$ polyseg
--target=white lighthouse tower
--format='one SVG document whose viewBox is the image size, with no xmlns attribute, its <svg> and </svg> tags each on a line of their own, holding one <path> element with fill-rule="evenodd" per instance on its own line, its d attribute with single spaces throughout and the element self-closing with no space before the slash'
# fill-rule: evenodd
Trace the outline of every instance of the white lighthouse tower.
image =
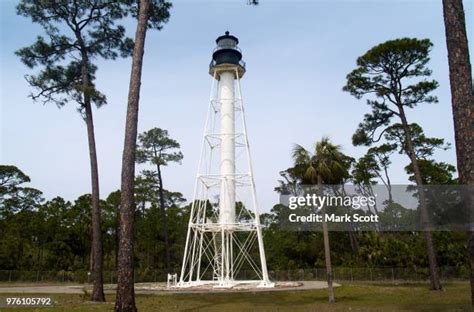
<svg viewBox="0 0 474 312">
<path fill-rule="evenodd" d="M 209 70 L 212 80 L 210 100 L 194 194 L 194 199 L 191 208 L 182 266 L 178 287 L 189 287 L 212 284 L 216 287 L 232 287 L 238 284 L 252 284 L 258 287 L 273 287 L 274 285 L 269 279 L 267 269 L 253 173 L 240 84 L 240 80 L 246 71 L 241 51 L 238 47 L 238 39 L 227 32 L 216 40 L 217 46 L 214 50 Z"/>
</svg>

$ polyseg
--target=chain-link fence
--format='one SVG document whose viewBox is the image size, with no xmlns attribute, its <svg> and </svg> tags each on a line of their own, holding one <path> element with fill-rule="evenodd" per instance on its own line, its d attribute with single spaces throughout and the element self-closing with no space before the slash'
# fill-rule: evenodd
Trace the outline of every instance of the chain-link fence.
<svg viewBox="0 0 474 312">
<path fill-rule="evenodd" d="M 335 281 L 394 281 L 424 281 L 429 279 L 429 268 L 401 268 L 397 267 L 389 268 L 358 268 L 336 267 L 333 270 L 333 276 Z M 297 281 L 326 280 L 326 268 L 315 268 L 313 269 L 308 269 L 277 271 L 269 271 L 270 279 L 278 281 Z M 439 272 L 442 280 L 469 280 L 469 272 L 467 268 L 459 267 L 442 267 Z"/>
<path fill-rule="evenodd" d="M 429 279 L 429 268 L 359 268 L 335 267 L 333 270 L 334 281 L 391 281 L 395 282 L 406 281 L 425 281 Z M 90 283 L 93 277 L 86 271 L 30 271 L 8 270 L 0 270 L 0 282 L 29 282 Z M 326 280 L 326 268 L 315 268 L 311 269 L 285 270 L 269 270 L 270 279 L 274 281 L 307 281 L 318 280 L 322 281 Z M 135 282 L 139 283 L 152 282 L 166 282 L 167 272 L 156 270 L 135 270 Z M 469 275 L 468 268 L 462 267 L 441 267 L 440 272 L 441 280 L 469 280 Z M 113 284 L 117 282 L 117 278 L 116 271 L 104 271 L 103 276 L 105 284 Z M 238 276 L 248 277 L 253 275 L 252 271 L 247 272 L 241 271 Z"/>
</svg>

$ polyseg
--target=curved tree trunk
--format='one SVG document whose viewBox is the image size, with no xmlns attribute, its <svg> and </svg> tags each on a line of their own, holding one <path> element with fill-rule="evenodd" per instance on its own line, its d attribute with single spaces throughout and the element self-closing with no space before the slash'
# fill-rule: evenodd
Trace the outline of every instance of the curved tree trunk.
<svg viewBox="0 0 474 312">
<path fill-rule="evenodd" d="M 124 147 L 122 161 L 121 188 L 121 199 L 119 233 L 118 267 L 117 269 L 118 281 L 115 307 L 115 311 L 128 312 L 133 312 L 137 311 L 135 303 L 134 284 L 133 241 L 134 211 L 135 213 L 134 190 L 136 147 L 140 88 L 144 49 L 148 18 L 150 4 L 149 0 L 140 0 L 140 7 L 136 32 L 129 89 L 124 142 Z"/>
<path fill-rule="evenodd" d="M 423 187 L 423 182 L 421 173 L 415 151 L 409 127 L 403 107 L 400 104 L 398 107 L 406 141 L 406 151 L 410 159 L 417 186 L 418 195 L 420 203 L 420 218 L 426 245 L 429 264 L 431 288 L 433 290 L 442 290 L 442 288 L 439 276 L 435 249 L 430 228 L 429 216 L 428 211 L 425 191 Z"/>
<path fill-rule="evenodd" d="M 93 285 L 91 300 L 101 302 L 105 301 L 103 286 L 103 274 L 102 270 L 103 262 L 103 251 L 101 225 L 101 221 L 99 186 L 99 178 L 94 126 L 92 108 L 89 92 L 90 85 L 89 72 L 89 61 L 86 48 L 79 30 L 76 30 L 76 37 L 81 47 L 81 71 L 83 92 L 84 118 L 87 128 L 90 159 L 92 192 L 91 197 L 92 244 L 91 253 Z"/>
<path fill-rule="evenodd" d="M 328 299 L 329 303 L 335 302 L 334 292 L 333 285 L 333 276 L 330 249 L 329 235 L 327 223 L 325 219 L 326 211 L 324 204 L 321 209 L 322 209 L 322 216 L 323 236 L 325 256 L 326 272 L 327 276 L 328 290 Z M 321 176 L 318 175 L 317 182 L 318 180 L 318 187 L 321 188 L 322 186 L 322 181 Z"/>
<path fill-rule="evenodd" d="M 473 98 L 471 66 L 470 62 L 464 12 L 462 0 L 443 0 L 444 19 L 447 45 L 450 77 L 451 92 L 456 146 L 457 162 L 460 183 L 472 188 L 474 185 L 474 170 L 473 166 L 474 148 L 474 133 L 473 112 L 474 100 Z M 471 229 L 468 245 L 468 249 L 470 261 L 471 301 L 474 308 L 474 231 Z M 466 198 L 467 207 L 472 207 L 474 200 L 471 194 L 471 198 Z M 474 224 L 473 215 L 471 212 L 471 224 Z"/>
<path fill-rule="evenodd" d="M 382 183 L 384 183 L 388 191 L 388 193 L 389 199 L 388 197 L 389 203 L 393 203 L 392 187 L 389 175 L 388 174 L 388 169 L 385 165 L 384 168 L 385 181 Z"/>
</svg>

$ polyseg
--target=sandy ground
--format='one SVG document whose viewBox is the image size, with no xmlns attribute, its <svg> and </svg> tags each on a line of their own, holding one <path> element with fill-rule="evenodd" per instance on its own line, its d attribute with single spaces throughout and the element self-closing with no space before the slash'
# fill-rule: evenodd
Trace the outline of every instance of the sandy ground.
<svg viewBox="0 0 474 312">
<path fill-rule="evenodd" d="M 217 293 L 234 292 L 260 292 L 277 291 L 300 290 L 322 289 L 327 288 L 327 283 L 319 281 L 306 281 L 304 282 L 276 282 L 274 288 L 258 288 L 245 285 L 238 286 L 230 289 L 216 288 L 209 286 L 203 286 L 183 289 L 171 288 L 166 288 L 166 283 L 141 283 L 135 284 L 135 292 L 139 294 L 168 294 L 191 293 L 206 293 L 213 292 Z M 25 293 L 49 294 L 53 293 L 70 294 L 82 294 L 86 291 L 91 292 L 91 285 L 50 285 L 6 286 L 2 285 L 0 288 L 0 293 L 14 293 L 18 294 Z M 107 284 L 103 286 L 106 293 L 114 293 L 117 285 Z M 335 288 L 341 285 L 334 283 Z"/>
</svg>

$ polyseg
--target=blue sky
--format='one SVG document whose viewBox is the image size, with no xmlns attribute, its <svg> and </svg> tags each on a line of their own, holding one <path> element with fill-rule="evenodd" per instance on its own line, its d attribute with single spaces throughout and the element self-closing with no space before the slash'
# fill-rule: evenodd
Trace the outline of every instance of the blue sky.
<svg viewBox="0 0 474 312">
<path fill-rule="evenodd" d="M 273 189 L 277 184 L 278 172 L 291 166 L 291 148 L 296 142 L 310 148 L 321 136 L 329 136 L 333 142 L 342 145 L 344 152 L 354 157 L 361 157 L 367 149 L 351 146 L 351 136 L 368 108 L 364 101 L 358 100 L 341 91 L 347 73 L 354 69 L 356 58 L 373 46 L 386 40 L 403 37 L 429 38 L 434 44 L 429 65 L 441 86 L 435 92 L 439 99 L 439 104 L 423 105 L 408 113 L 409 122 L 420 122 L 428 136 L 442 137 L 454 144 L 447 59 L 441 1 L 262 1 L 258 7 L 245 6 L 245 0 L 227 1 L 175 1 L 170 20 L 160 32 L 150 31 L 147 37 L 142 83 L 139 122 L 139 132 L 155 127 L 167 129 L 181 144 L 184 157 L 182 165 L 171 165 L 164 170 L 165 188 L 182 192 L 187 199 L 191 200 L 211 82 L 207 71 L 215 38 L 227 30 L 239 37 L 248 71 L 241 83 L 246 106 L 246 115 L 259 200 L 261 210 L 268 211 L 279 199 Z M 89 164 L 85 125 L 72 102 L 61 110 L 53 105 L 34 103 L 27 96 L 31 91 L 23 77 L 30 72 L 13 53 L 19 48 L 31 44 L 42 29 L 28 19 L 15 15 L 16 1 L 1 1 L 1 86 L 0 163 L 17 165 L 32 178 L 32 186 L 44 191 L 46 199 L 59 195 L 71 200 L 82 194 L 90 192 Z M 102 198 L 119 188 L 126 105 L 131 59 L 122 59 L 114 61 L 98 61 L 97 87 L 108 97 L 108 105 L 94 111 Z M 407 183 L 403 168 L 407 163 L 407 156 L 395 155 L 390 170 L 392 183 Z M 472 38 L 472 1 L 464 1 L 468 35 Z M 455 154 L 452 150 L 436 152 L 436 159 L 455 164 Z M 126 25 L 131 36 L 135 25 L 129 21 Z M 472 39 L 469 45 L 471 53 L 474 49 Z"/>
</svg>

